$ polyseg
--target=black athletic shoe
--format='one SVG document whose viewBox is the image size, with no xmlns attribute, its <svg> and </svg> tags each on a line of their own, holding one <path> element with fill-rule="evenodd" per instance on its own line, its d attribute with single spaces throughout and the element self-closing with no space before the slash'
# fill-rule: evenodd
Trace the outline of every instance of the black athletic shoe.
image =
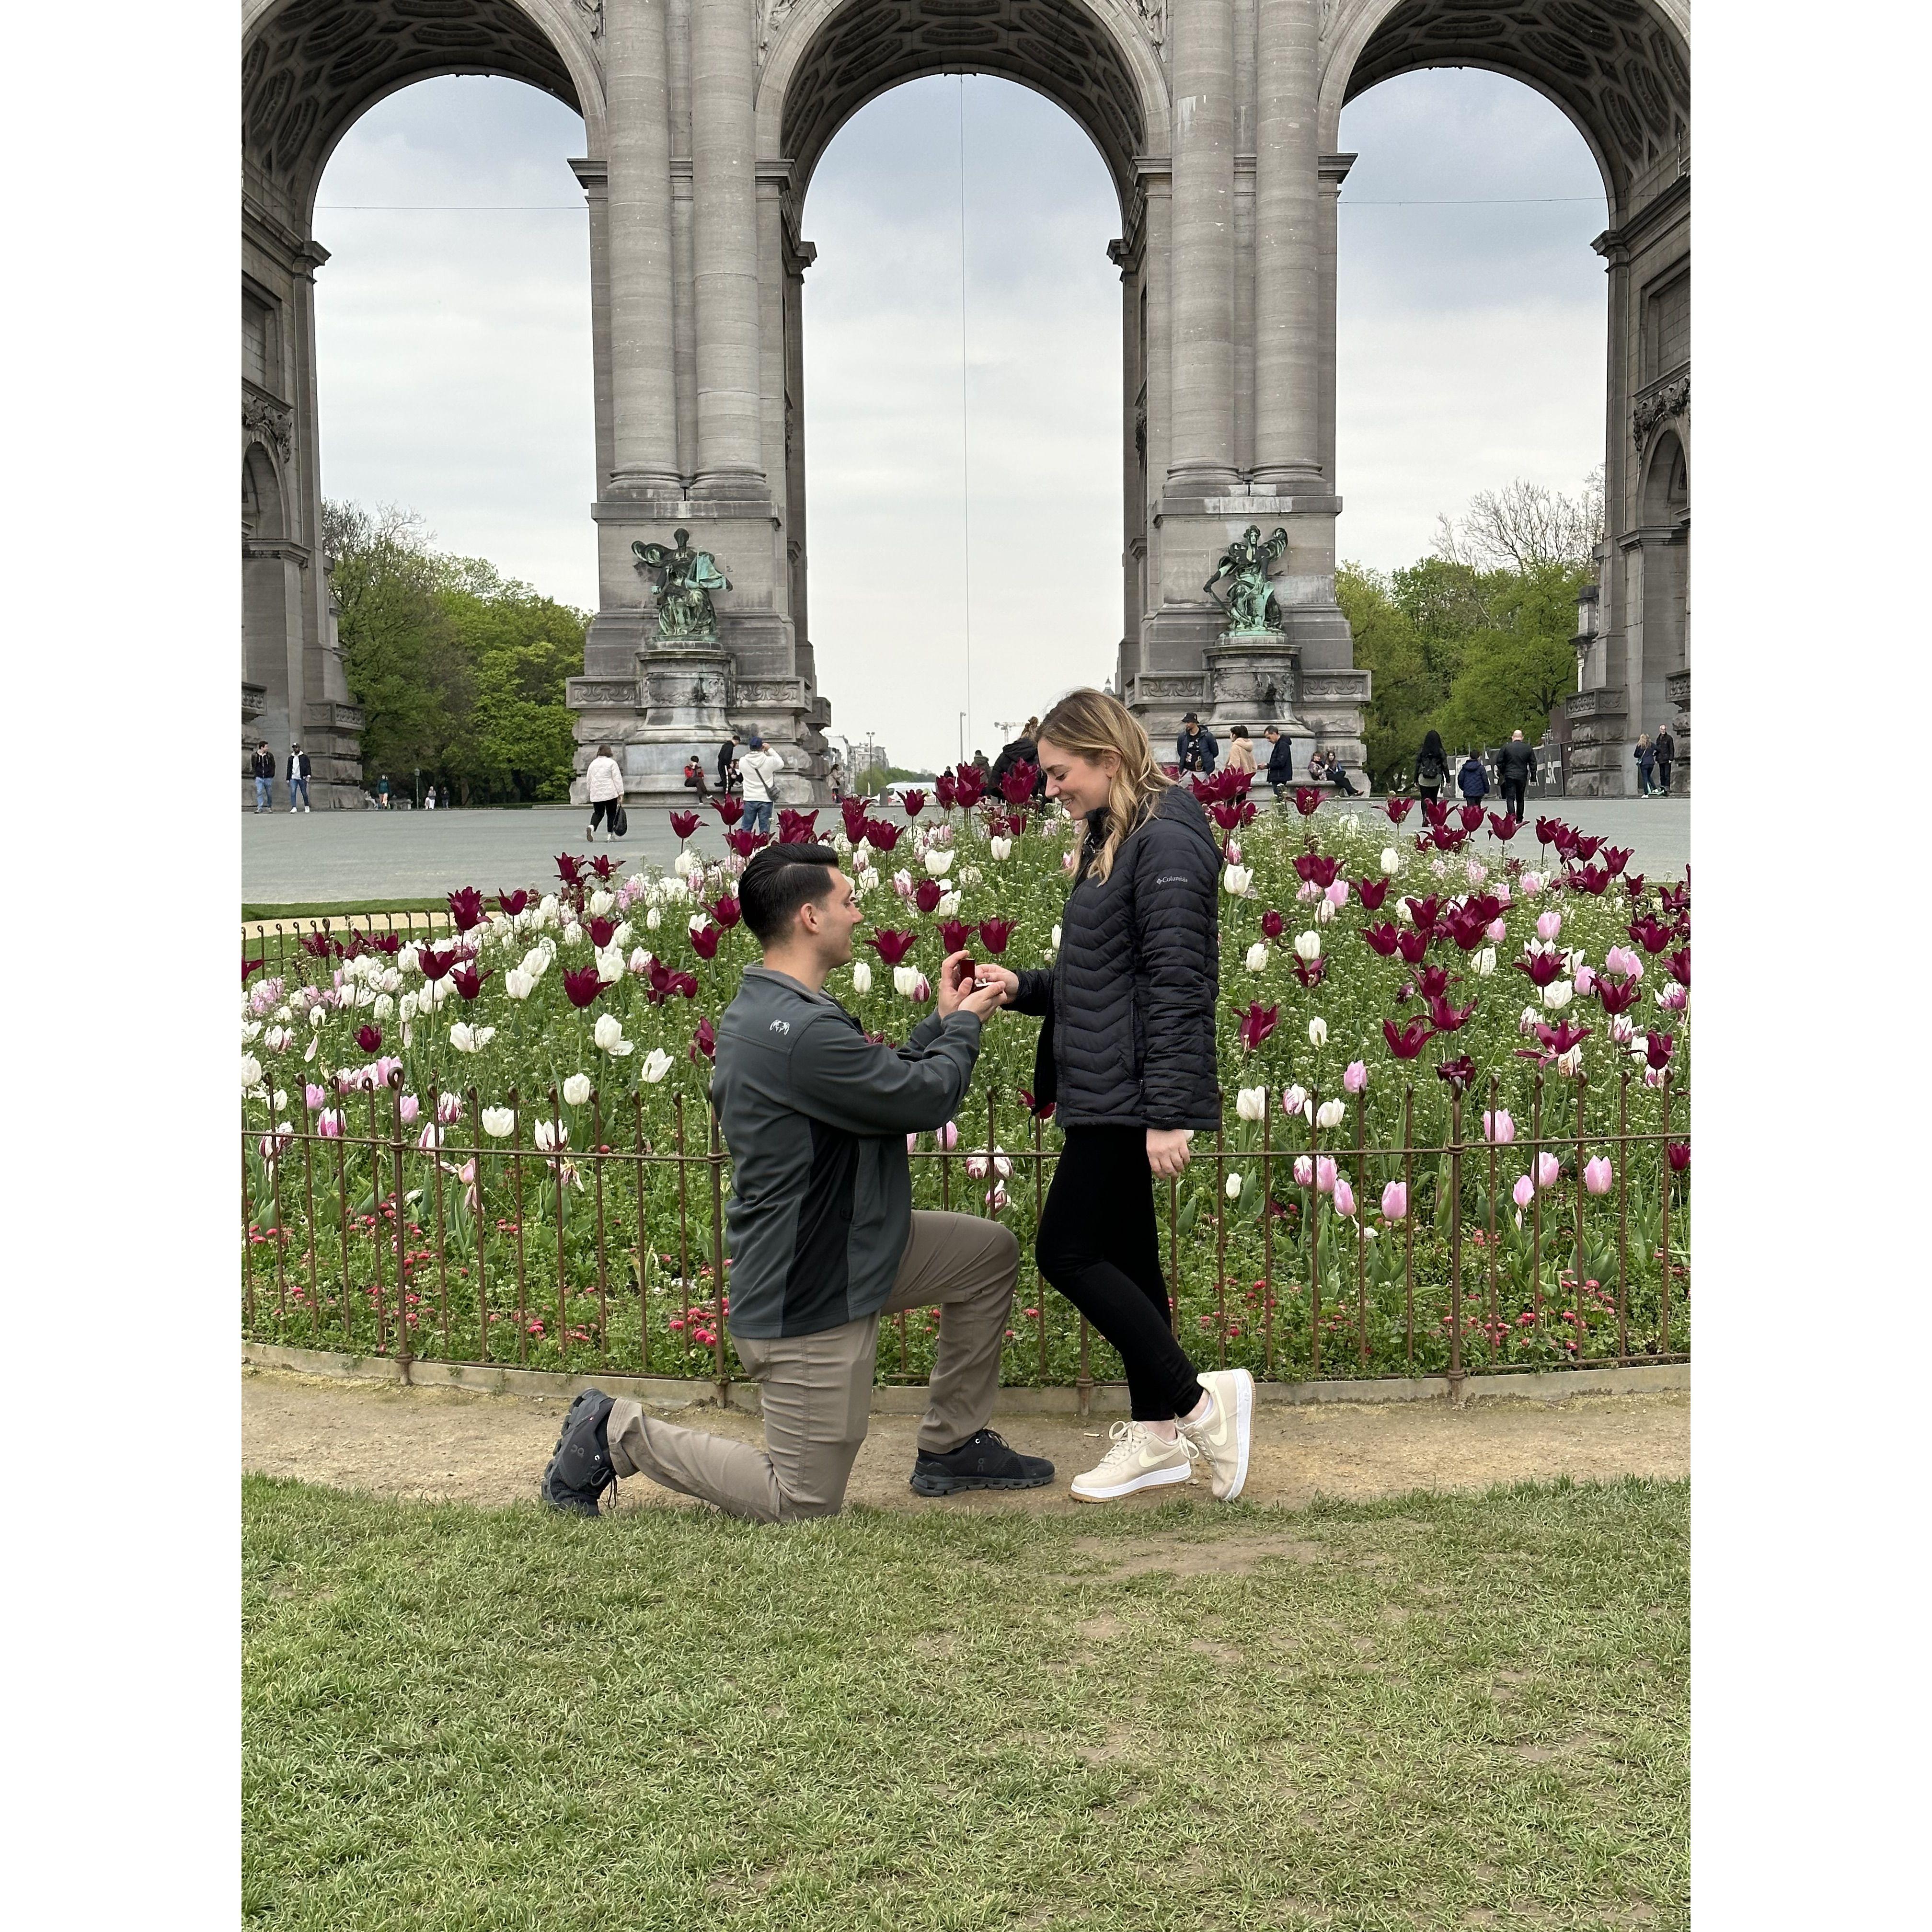
<svg viewBox="0 0 1932 1932">
<path fill-rule="evenodd" d="M 578 1394 L 566 1417 L 554 1454 L 544 1472 L 541 1487 L 542 1499 L 551 1508 L 564 1513 L 597 1516 L 601 1497 L 616 1480 L 608 1445 L 606 1427 L 614 1400 L 594 1388 Z"/>
<path fill-rule="evenodd" d="M 1053 1479 L 1054 1466 L 1045 1458 L 1023 1455 L 1012 1450 L 996 1432 L 982 1429 L 964 1443 L 944 1454 L 921 1451 L 909 1481 L 913 1491 L 922 1496 L 938 1496 L 972 1489 L 1023 1489 L 1045 1486 Z"/>
</svg>

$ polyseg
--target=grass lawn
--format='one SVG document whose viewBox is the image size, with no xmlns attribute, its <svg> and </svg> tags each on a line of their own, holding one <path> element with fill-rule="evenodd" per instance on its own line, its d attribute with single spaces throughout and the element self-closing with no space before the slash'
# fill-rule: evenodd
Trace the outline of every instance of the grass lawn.
<svg viewBox="0 0 1932 1932">
<path fill-rule="evenodd" d="M 372 910 L 372 902 L 366 898 L 362 900 L 296 904 L 243 902 L 240 915 L 243 923 L 308 922 L 312 920 L 365 916 Z M 381 894 L 374 908 L 376 912 L 430 914 L 442 915 L 446 924 L 448 909 L 446 896 L 424 897 Z"/>
<path fill-rule="evenodd" d="M 245 1919 L 273 1928 L 1616 1928 L 1688 1924 L 1688 1485 L 1544 1486 L 1287 1512 L 1191 1504 L 1129 1514 L 867 1514 L 775 1529 L 672 1510 L 586 1523 L 518 1510 L 399 1504 L 254 1478 L 244 1484 Z"/>
</svg>

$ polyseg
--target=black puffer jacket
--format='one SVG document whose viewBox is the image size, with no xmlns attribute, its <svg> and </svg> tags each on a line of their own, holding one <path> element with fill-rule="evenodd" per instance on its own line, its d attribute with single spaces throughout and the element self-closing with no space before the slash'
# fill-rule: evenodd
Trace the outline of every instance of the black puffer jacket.
<svg viewBox="0 0 1932 1932">
<path fill-rule="evenodd" d="M 1062 1126 L 1118 1124 L 1211 1131 L 1222 1120 L 1215 1037 L 1219 953 L 1217 892 L 1222 859 L 1201 806 L 1185 788 L 1170 787 L 1161 794 L 1153 814 L 1124 842 L 1107 880 L 1089 876 L 1100 837 L 1090 819 L 1079 869 L 1063 911 L 1061 946 L 1052 969 L 1022 971 L 1015 1009 L 1046 1018 L 1035 1067 L 1035 1102 L 1056 1101 Z"/>
</svg>

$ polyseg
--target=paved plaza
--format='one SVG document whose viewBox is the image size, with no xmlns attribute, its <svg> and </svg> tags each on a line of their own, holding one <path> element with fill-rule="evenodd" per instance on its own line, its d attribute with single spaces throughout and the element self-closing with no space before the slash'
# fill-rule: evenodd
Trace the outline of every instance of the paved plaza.
<svg viewBox="0 0 1932 1932">
<path fill-rule="evenodd" d="M 243 814 L 242 902 L 263 904 L 353 904 L 379 907 L 389 901 L 438 897 L 467 884 L 491 892 L 554 880 L 557 854 L 586 852 L 584 814 L 578 807 L 380 812 L 374 810 Z M 1531 801 L 1532 820 L 1538 812 L 1557 813 L 1582 829 L 1634 848 L 1631 869 L 1659 877 L 1680 875 L 1690 856 L 1690 802 L 1686 798 Z M 631 814 L 629 836 L 611 848 L 634 865 L 668 868 L 678 848 L 665 812 L 640 808 Z M 709 809 L 693 843 L 708 856 L 723 853 L 722 826 Z M 820 809 L 820 827 L 837 828 L 836 810 Z M 1532 831 L 1519 836 L 1517 850 L 1536 851 Z M 1420 821 L 1412 814 L 1404 832 L 1412 834 Z M 1380 823 L 1378 805 L 1365 808 Z"/>
</svg>

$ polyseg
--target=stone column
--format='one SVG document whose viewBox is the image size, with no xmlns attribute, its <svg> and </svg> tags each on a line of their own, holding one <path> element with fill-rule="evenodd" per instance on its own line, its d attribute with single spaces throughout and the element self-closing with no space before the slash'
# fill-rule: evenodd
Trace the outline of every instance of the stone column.
<svg viewBox="0 0 1932 1932">
<path fill-rule="evenodd" d="M 712 496 L 762 496 L 765 492 L 760 388 L 759 270 L 754 105 L 756 80 L 752 0 L 706 0 L 692 8 L 691 32 L 697 400 L 698 461 L 694 494 Z"/>
<path fill-rule="evenodd" d="M 568 163 L 586 194 L 589 229 L 592 333 L 594 433 L 598 496 L 608 494 L 614 463 L 611 384 L 611 326 L 608 227 L 608 169 L 604 164 L 580 158 Z"/>
<path fill-rule="evenodd" d="M 1318 492 L 1320 486 L 1321 185 L 1317 113 L 1319 0 L 1259 0 L 1256 173 L 1256 257 L 1255 484 L 1286 495 Z"/>
<path fill-rule="evenodd" d="M 666 90 L 667 48 L 663 0 L 604 0 L 604 71 L 608 105 L 608 202 L 606 216 L 612 382 L 610 494 L 620 497 L 679 489 L 673 350 L 669 123 Z"/>
<path fill-rule="evenodd" d="M 1174 0 L 1169 28 L 1173 94 L 1172 292 L 1172 338 L 1170 485 L 1178 494 L 1195 496 L 1221 494 L 1233 484 L 1234 57 L 1232 0 Z"/>
<path fill-rule="evenodd" d="M 1336 488 L 1336 434 L 1338 226 L 1340 190 L 1356 158 L 1353 154 L 1335 154 L 1321 157 L 1318 412 L 1318 450 L 1324 486 L 1332 494 Z"/>
</svg>

